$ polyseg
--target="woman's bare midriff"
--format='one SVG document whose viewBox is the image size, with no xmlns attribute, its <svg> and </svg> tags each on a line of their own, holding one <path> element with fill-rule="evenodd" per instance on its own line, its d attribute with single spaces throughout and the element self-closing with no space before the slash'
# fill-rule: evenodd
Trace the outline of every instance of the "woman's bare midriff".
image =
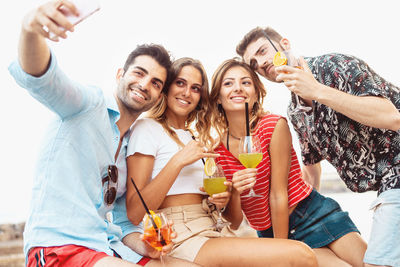
<svg viewBox="0 0 400 267">
<path fill-rule="evenodd" d="M 168 207 L 179 206 L 197 204 L 201 204 L 203 199 L 204 198 L 208 197 L 208 195 L 194 194 L 180 194 L 176 195 L 172 195 L 166 196 L 163 202 L 160 206 L 159 209 L 168 208 Z M 297 206 L 297 204 L 295 204 L 295 205 L 289 208 L 289 216 Z"/>
<path fill-rule="evenodd" d="M 208 197 L 208 195 L 196 194 L 180 194 L 176 195 L 172 195 L 166 196 L 162 204 L 160 205 L 159 209 L 161 209 L 175 206 L 179 206 L 197 204 L 201 204 L 203 199 L 203 198 Z"/>
</svg>

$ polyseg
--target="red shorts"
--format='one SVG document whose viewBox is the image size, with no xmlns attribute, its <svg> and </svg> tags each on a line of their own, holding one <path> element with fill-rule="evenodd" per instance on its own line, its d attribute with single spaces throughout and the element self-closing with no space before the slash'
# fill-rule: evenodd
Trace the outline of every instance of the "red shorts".
<svg viewBox="0 0 400 267">
<path fill-rule="evenodd" d="M 31 249 L 28 255 L 28 261 L 25 267 L 38 267 L 51 266 L 74 267 L 78 266 L 91 267 L 99 260 L 105 257 L 110 256 L 105 253 L 93 250 L 86 247 L 74 245 L 64 245 L 66 246 L 50 247 L 35 247 Z M 151 259 L 147 257 L 143 257 L 137 264 L 144 266 Z M 119 255 L 114 255 L 117 257 Z"/>
</svg>

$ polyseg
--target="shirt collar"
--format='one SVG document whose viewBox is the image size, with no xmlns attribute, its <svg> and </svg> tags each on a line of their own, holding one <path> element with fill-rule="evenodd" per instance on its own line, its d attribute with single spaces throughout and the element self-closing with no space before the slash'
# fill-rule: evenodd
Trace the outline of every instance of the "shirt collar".
<svg viewBox="0 0 400 267">
<path fill-rule="evenodd" d="M 116 121 L 118 120 L 120 116 L 120 112 L 118 107 L 117 102 L 113 93 L 111 92 L 106 92 L 104 93 L 105 97 L 106 106 L 111 116 L 112 114 Z"/>
<path fill-rule="evenodd" d="M 120 112 L 118 107 L 117 102 L 113 93 L 111 92 L 105 92 L 104 94 L 105 98 L 106 106 L 110 115 L 114 120 L 115 123 L 119 120 L 120 116 Z M 129 137 L 132 130 L 133 124 L 136 122 L 134 122 L 125 134 L 123 138 L 123 142 L 127 143 L 127 140 L 125 140 L 127 136 Z"/>
</svg>

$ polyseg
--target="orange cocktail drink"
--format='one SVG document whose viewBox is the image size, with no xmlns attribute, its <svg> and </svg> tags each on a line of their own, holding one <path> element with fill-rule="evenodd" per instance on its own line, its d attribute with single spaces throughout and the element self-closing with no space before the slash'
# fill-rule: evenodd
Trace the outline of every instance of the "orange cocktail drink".
<svg viewBox="0 0 400 267">
<path fill-rule="evenodd" d="M 156 228 L 155 229 L 153 223 L 147 214 L 145 216 L 144 223 L 144 227 L 143 240 L 149 243 L 151 246 L 161 252 L 163 246 L 167 245 L 171 243 L 171 229 L 168 224 L 164 214 L 160 213 L 157 214 L 151 211 L 151 215 L 154 221 Z"/>
</svg>

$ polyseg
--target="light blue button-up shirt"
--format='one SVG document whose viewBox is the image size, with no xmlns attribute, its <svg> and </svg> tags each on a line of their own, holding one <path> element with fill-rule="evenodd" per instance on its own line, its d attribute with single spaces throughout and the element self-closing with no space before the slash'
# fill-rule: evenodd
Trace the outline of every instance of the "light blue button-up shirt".
<svg viewBox="0 0 400 267">
<path fill-rule="evenodd" d="M 52 54 L 49 68 L 45 74 L 40 77 L 34 77 L 24 72 L 17 60 L 8 67 L 10 72 L 21 87 L 26 88 L 31 95 L 51 110 L 56 113 L 57 117 L 51 124 L 40 153 L 35 171 L 30 212 L 25 228 L 24 237 L 24 251 L 26 255 L 32 247 L 58 246 L 72 244 L 83 246 L 112 255 L 114 249 L 122 258 L 137 263 L 142 257 L 121 243 L 122 237 L 131 232 L 142 232 L 142 228 L 132 225 L 127 218 L 125 202 L 126 182 L 126 149 L 129 136 L 129 131 L 123 139 L 117 161 L 113 160 L 119 144 L 119 130 L 116 124 L 120 115 L 116 101 L 112 95 L 106 97 L 98 87 L 84 86 L 69 79 L 58 67 L 54 54 Z M 106 173 L 108 164 L 116 164 L 119 170 L 117 198 L 113 205 L 107 206 L 103 200 L 103 193 L 102 178 Z M 114 223 L 109 222 L 106 218 L 106 213 L 113 212 Z"/>
</svg>

